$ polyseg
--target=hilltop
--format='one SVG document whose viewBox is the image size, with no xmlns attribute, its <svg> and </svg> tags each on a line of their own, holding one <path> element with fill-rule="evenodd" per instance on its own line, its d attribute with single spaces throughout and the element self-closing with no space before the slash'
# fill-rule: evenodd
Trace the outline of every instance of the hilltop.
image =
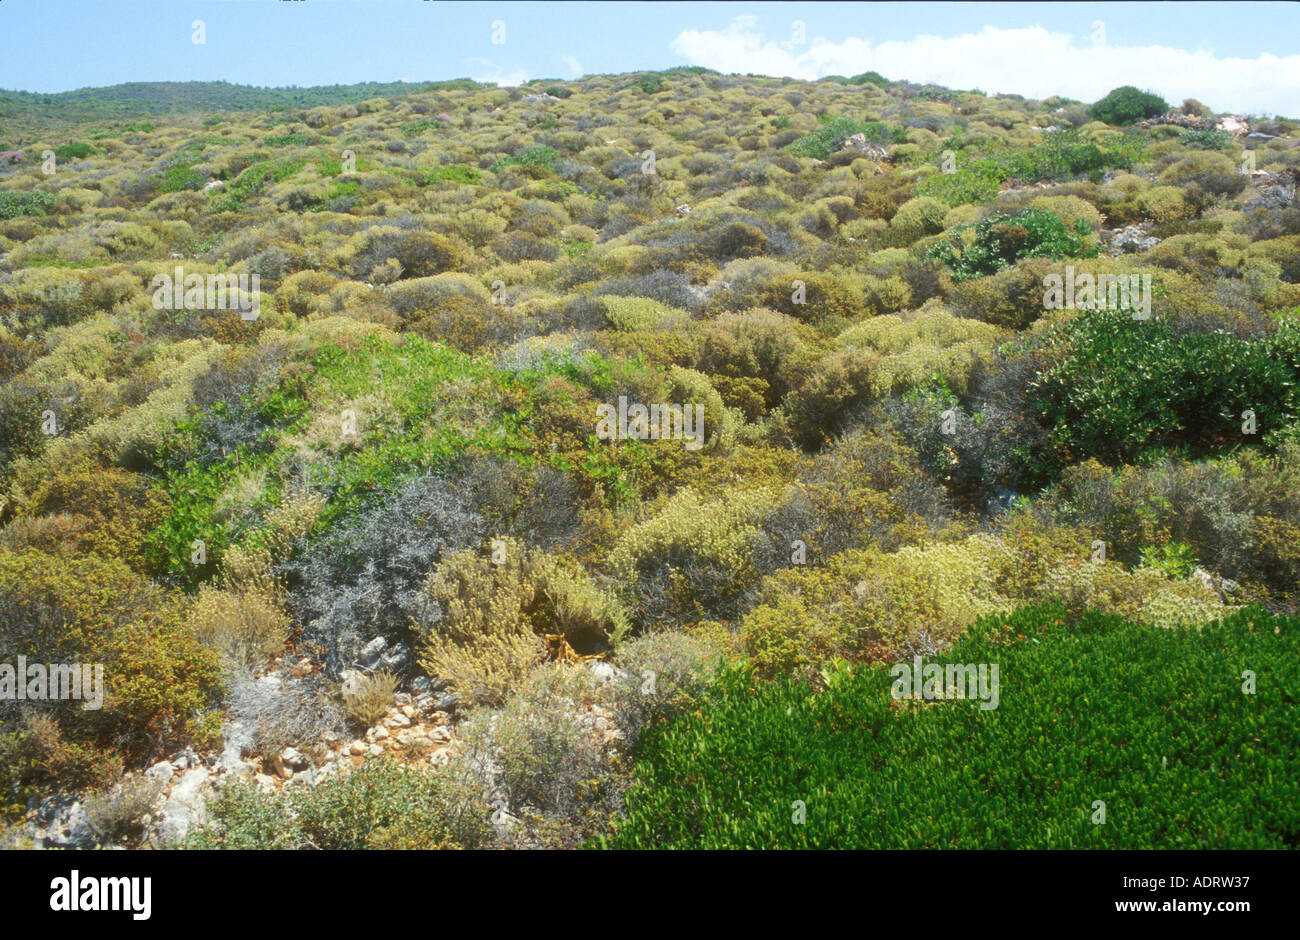
<svg viewBox="0 0 1300 940">
<path fill-rule="evenodd" d="M 612 844 L 1294 846 L 1299 802 L 1278 780 L 1297 752 L 1292 681 L 1300 580 L 1300 121 L 1224 113 L 1121 86 L 1097 103 L 988 94 L 863 75 L 806 81 L 676 69 L 494 87 L 465 80 L 281 90 L 214 83 L 139 83 L 53 95 L 0 94 L 0 646 L 35 663 L 102 663 L 108 695 L 97 711 L 69 702 L 0 701 L 0 774 L 12 838 L 51 844 L 397 847 Z M 1067 662 L 1093 672 L 1098 729 L 1133 742 L 1135 762 L 1098 763 L 1085 788 L 1069 759 L 1070 735 L 1042 740 L 1035 766 L 1055 763 L 1066 782 L 1005 825 L 845 823 L 896 783 L 883 755 L 939 740 L 993 742 L 1062 707 L 1054 674 Z M 952 718 L 949 698 L 912 703 L 931 717 L 907 727 L 882 671 L 914 656 L 984 656 L 999 648 L 1034 677 L 987 714 Z M 949 754 L 909 805 L 1001 816 L 1021 771 Z M 872 773 L 791 837 L 786 752 L 833 780 L 841 752 Z M 1142 805 L 1185 808 L 1185 819 L 1098 831 L 1069 800 L 1111 783 L 1122 808 L 1140 777 L 1159 791 Z M 1216 661 L 1226 670 L 1170 706 L 1168 735 L 1155 742 L 1112 659 L 1146 677 L 1200 676 Z M 1249 712 L 1268 735 L 1201 740 L 1198 729 Z M 675 813 L 680 801 L 723 808 L 709 819 Z M 1274 681 L 1243 699 L 1243 669 Z M 845 750 L 869 722 L 872 745 Z"/>
</svg>

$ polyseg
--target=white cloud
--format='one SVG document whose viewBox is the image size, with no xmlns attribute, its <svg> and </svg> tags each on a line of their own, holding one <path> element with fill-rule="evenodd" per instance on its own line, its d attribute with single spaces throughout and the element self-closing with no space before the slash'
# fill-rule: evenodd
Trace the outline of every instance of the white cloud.
<svg viewBox="0 0 1300 940">
<path fill-rule="evenodd" d="M 800 46 L 767 38 L 752 16 L 740 16 L 723 30 L 684 29 L 671 43 L 672 50 L 692 63 L 727 73 L 754 73 L 810 80 L 832 74 L 853 75 L 874 69 L 888 78 L 940 84 L 957 89 L 979 88 L 990 93 L 1014 93 L 1037 99 L 1057 94 L 1086 101 L 1096 100 L 1118 85 L 1134 85 L 1157 92 L 1175 105 L 1190 96 L 1219 111 L 1295 114 L 1300 112 L 1300 56 L 1219 57 L 1202 50 L 1192 51 L 1157 45 L 1111 45 L 1035 26 L 1020 28 L 985 27 L 979 32 L 945 37 L 930 35 L 873 43 L 868 38 L 848 36 L 837 42 L 819 36 Z"/>
<path fill-rule="evenodd" d="M 477 58 L 466 60 L 474 70 L 469 77 L 477 82 L 494 84 L 504 87 L 517 87 L 529 80 L 527 72 L 523 69 L 515 69 L 507 70 L 498 64 L 485 59 Z"/>
<path fill-rule="evenodd" d="M 575 57 L 566 55 L 561 58 L 571 73 L 571 78 L 580 78 L 585 72 L 581 63 Z"/>
</svg>

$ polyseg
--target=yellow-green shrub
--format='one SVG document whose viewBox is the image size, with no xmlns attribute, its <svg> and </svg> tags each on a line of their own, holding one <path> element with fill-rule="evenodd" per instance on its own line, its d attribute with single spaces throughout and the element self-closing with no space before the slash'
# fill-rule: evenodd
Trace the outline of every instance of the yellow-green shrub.
<svg viewBox="0 0 1300 940">
<path fill-rule="evenodd" d="M 544 636 L 561 637 L 572 649 L 586 653 L 608 648 L 627 632 L 628 620 L 622 608 L 573 564 L 538 550 L 529 550 L 515 539 L 502 539 L 494 548 L 500 564 L 469 549 L 451 553 L 440 562 L 426 581 L 424 593 L 441 611 L 441 618 L 416 625 L 423 637 L 419 658 L 420 666 L 431 675 L 442 678 L 465 697 L 479 703 L 500 705 L 510 691 L 519 687 L 533 667 L 543 659 L 547 651 Z"/>
<path fill-rule="evenodd" d="M 689 616 L 694 612 L 715 616 L 732 609 L 742 592 L 758 578 L 752 561 L 758 521 L 775 503 L 777 496 L 771 489 L 739 490 L 710 501 L 704 500 L 694 489 L 686 487 L 667 500 L 653 516 L 627 530 L 615 543 L 608 566 L 643 627 L 673 619 L 703 619 Z"/>
<path fill-rule="evenodd" d="M 1195 209 L 1186 199 L 1182 190 L 1177 187 L 1164 185 L 1151 188 L 1140 194 L 1137 201 L 1143 212 L 1150 218 L 1158 222 L 1164 223 L 1192 217 L 1195 213 Z"/>
</svg>

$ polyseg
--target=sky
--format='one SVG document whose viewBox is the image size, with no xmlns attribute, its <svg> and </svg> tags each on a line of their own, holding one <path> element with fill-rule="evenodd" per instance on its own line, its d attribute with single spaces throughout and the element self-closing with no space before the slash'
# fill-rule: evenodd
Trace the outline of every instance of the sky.
<svg viewBox="0 0 1300 940">
<path fill-rule="evenodd" d="M 350 84 L 365 81 L 420 81 L 464 77 L 511 86 L 529 80 L 698 65 L 722 71 L 811 78 L 876 70 L 886 77 L 1037 98 L 1057 94 L 1092 102 L 1117 85 L 1132 84 L 1158 93 L 1174 104 L 1193 97 L 1219 111 L 1300 116 L 1300 2 L 1003 3 L 569 2 L 520 2 L 425 0 L 0 0 L 0 88 L 49 92 L 135 81 L 220 80 L 262 86 Z M 206 42 L 194 43 L 195 21 L 202 21 Z"/>
</svg>

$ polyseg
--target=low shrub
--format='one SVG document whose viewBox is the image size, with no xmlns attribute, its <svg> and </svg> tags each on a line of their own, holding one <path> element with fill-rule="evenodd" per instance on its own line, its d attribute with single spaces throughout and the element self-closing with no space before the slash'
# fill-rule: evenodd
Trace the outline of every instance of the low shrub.
<svg viewBox="0 0 1300 940">
<path fill-rule="evenodd" d="M 370 728 L 385 715 L 394 702 L 394 694 L 399 684 L 399 679 L 386 670 L 357 678 L 353 687 L 342 694 L 349 714 L 365 728 Z"/>
<path fill-rule="evenodd" d="M 955 282 L 990 275 L 1025 258 L 1094 257 L 1099 251 L 1098 245 L 1085 239 L 1092 232 L 1085 218 L 1077 218 L 1069 227 L 1054 213 L 1043 209 L 1031 208 L 1014 213 L 992 212 L 973 227 L 960 228 L 927 251 L 927 256 L 949 267 Z"/>
<path fill-rule="evenodd" d="M 734 617 L 745 592 L 759 576 L 753 565 L 754 543 L 759 531 L 756 524 L 774 503 L 777 495 L 767 490 L 737 491 L 712 501 L 703 498 L 692 488 L 683 488 L 666 501 L 654 515 L 626 531 L 615 543 L 608 564 L 639 627 L 646 629 L 701 619 Z"/>
<path fill-rule="evenodd" d="M 1112 90 L 1105 96 L 1092 105 L 1091 112 L 1093 119 L 1117 126 L 1128 125 L 1163 114 L 1169 110 L 1168 103 L 1162 98 L 1150 92 L 1144 92 L 1133 86 L 1122 86 Z"/>
<path fill-rule="evenodd" d="M 423 589 L 428 602 L 417 624 L 422 640 L 419 663 L 429 675 L 445 680 L 467 700 L 490 705 L 502 705 L 510 691 L 521 686 L 532 669 L 550 650 L 557 654 L 572 651 L 589 654 L 607 649 L 628 631 L 628 620 L 621 607 L 574 566 L 540 551 L 527 549 L 515 539 L 501 539 L 493 547 L 493 557 L 482 557 L 470 549 L 451 553 L 432 571 Z"/>
<path fill-rule="evenodd" d="M 1300 622 L 1247 609 L 1196 630 L 1155 630 L 1091 610 L 1075 620 L 1059 608 L 1043 607 L 985 619 L 953 650 L 925 655 L 926 664 L 998 664 L 1002 681 L 997 709 L 951 698 L 914 702 L 894 698 L 895 676 L 884 666 L 860 668 L 818 695 L 802 680 L 756 685 L 745 668 L 727 673 L 706 706 L 651 735 L 617 833 L 592 844 L 616 848 L 1211 848 L 1283 848 L 1296 843 L 1299 788 L 1281 769 L 1300 761 L 1300 744 L 1288 692 L 1300 679 Z M 1271 677 L 1258 694 L 1243 694 L 1241 674 L 1245 667 Z M 1106 824 L 1096 825 L 1097 800 L 1105 802 Z"/>
<path fill-rule="evenodd" d="M 85 811 L 91 827 L 99 841 L 106 844 L 118 844 L 137 841 L 141 835 L 142 817 L 151 812 L 165 786 L 162 781 L 132 773 L 110 788 L 91 795 L 85 800 Z"/>
<path fill-rule="evenodd" d="M 1296 365 L 1292 349 L 1298 329 L 1289 323 L 1272 336 L 1243 339 L 1222 332 L 1177 334 L 1163 318 L 1143 322 L 1119 311 L 1100 311 L 1077 317 L 1058 331 L 1062 357 L 1028 386 L 1037 421 L 1048 429 L 1053 444 L 1049 458 L 1063 466 L 1086 454 L 1110 463 L 1132 462 L 1154 448 L 1176 448 L 1191 456 L 1203 456 L 1252 442 L 1242 423 L 1250 411 L 1263 434 L 1286 427 L 1300 416 Z"/>
</svg>

